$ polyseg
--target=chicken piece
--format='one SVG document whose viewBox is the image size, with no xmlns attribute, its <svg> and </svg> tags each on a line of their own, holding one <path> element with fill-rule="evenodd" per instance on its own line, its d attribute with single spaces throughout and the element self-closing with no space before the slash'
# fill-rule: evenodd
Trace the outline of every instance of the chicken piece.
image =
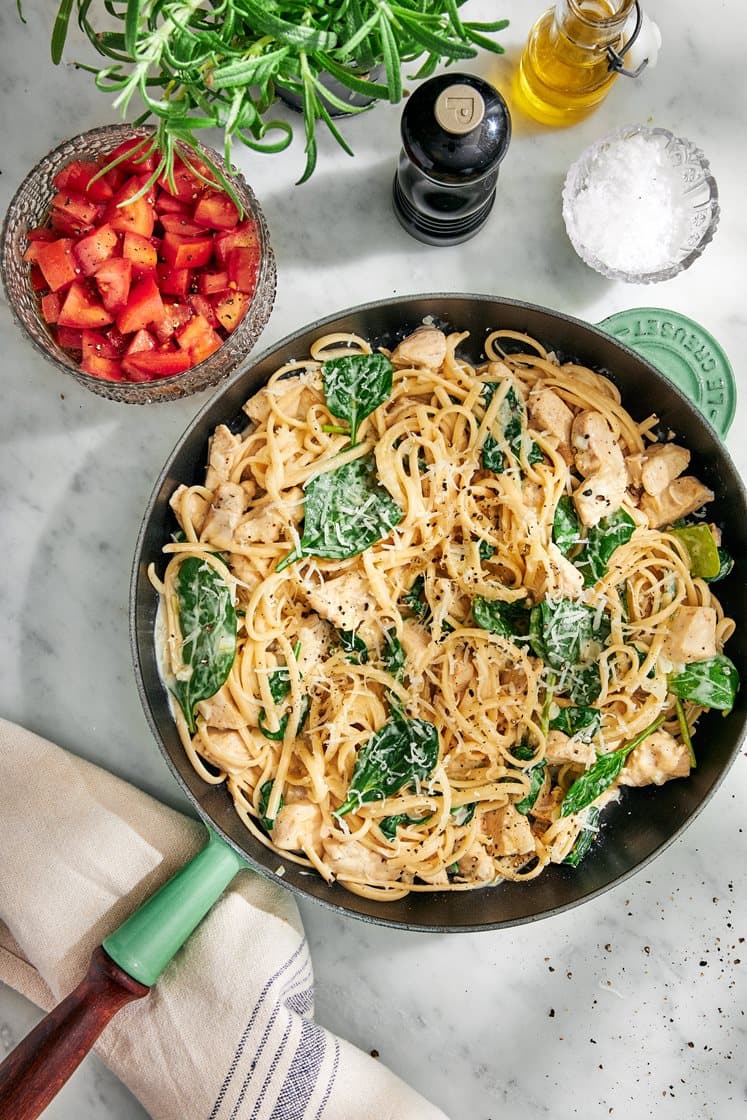
<svg viewBox="0 0 747 1120">
<path fill-rule="evenodd" d="M 578 738 L 569 736 L 558 730 L 552 730 L 547 735 L 546 758 L 551 765 L 557 765 L 572 764 L 587 768 L 596 761 L 596 753 L 594 745 L 589 742 L 582 742 Z"/>
<path fill-rule="evenodd" d="M 410 664 L 414 673 L 419 674 L 423 669 L 431 642 L 429 633 L 421 626 L 409 621 L 405 621 L 402 628 L 401 641 L 407 660 Z"/>
<path fill-rule="evenodd" d="M 500 682 L 502 687 L 507 691 L 516 695 L 525 694 L 528 686 L 527 676 L 525 670 L 520 666 L 513 666 L 515 667 L 500 670 Z"/>
<path fill-rule="evenodd" d="M 190 492 L 190 488 L 182 484 L 174 491 L 169 500 L 169 505 L 174 512 L 181 528 L 184 529 L 183 511 L 190 518 L 193 526 L 197 533 L 201 533 L 210 510 L 210 504 L 201 494 Z"/>
<path fill-rule="evenodd" d="M 667 732 L 660 730 L 651 734 L 630 753 L 618 780 L 621 785 L 630 786 L 661 785 L 674 778 L 687 777 L 690 771 L 690 758 L 687 746 L 677 740 Z"/>
<path fill-rule="evenodd" d="M 559 395 L 550 388 L 536 388 L 530 392 L 528 400 L 528 414 L 530 427 L 539 432 L 546 432 L 557 438 L 559 452 L 569 465 L 573 458 L 571 447 L 571 433 L 573 422 L 573 413 Z"/>
<path fill-rule="evenodd" d="M 700 606 L 681 606 L 670 624 L 668 633 L 663 646 L 664 651 L 675 664 L 685 664 L 715 657 L 717 653 L 716 638 L 717 614 L 715 608 Z"/>
<path fill-rule="evenodd" d="M 494 862 L 483 845 L 476 840 L 458 862 L 457 867 L 460 876 L 468 881 L 486 883 L 493 882 L 497 876 Z"/>
<path fill-rule="evenodd" d="M 233 483 L 223 483 L 218 486 L 206 521 L 201 534 L 202 539 L 208 541 L 221 549 L 230 550 L 234 532 L 245 512 L 246 494 L 241 485 Z"/>
<path fill-rule="evenodd" d="M 349 877 L 377 882 L 385 882 L 396 878 L 399 873 L 398 869 L 392 868 L 386 859 L 356 840 L 342 841 L 333 838 L 323 839 L 323 852 L 325 860 L 336 877 Z"/>
<path fill-rule="evenodd" d="M 544 822 L 551 823 L 558 819 L 560 813 L 560 809 L 564 796 L 563 790 L 558 786 L 553 786 L 548 775 L 530 811 L 533 818 Z"/>
<path fill-rule="evenodd" d="M 208 467 L 206 475 L 205 485 L 209 489 L 214 490 L 222 483 L 228 482 L 234 452 L 241 446 L 241 439 L 231 433 L 227 426 L 220 424 L 215 430 L 210 442 Z"/>
<path fill-rule="evenodd" d="M 651 528 L 657 528 L 671 524 L 678 519 L 689 515 L 714 498 L 714 493 L 694 476 L 682 476 L 673 480 L 663 491 L 656 495 L 643 494 L 639 504 L 641 511 L 646 517 Z"/>
<path fill-rule="evenodd" d="M 583 589 L 583 577 L 577 567 L 564 556 L 556 544 L 550 542 L 548 549 L 548 555 L 550 562 L 550 572 L 541 567 L 542 577 L 533 589 L 535 595 L 541 598 L 548 594 L 559 595 L 564 599 L 576 599 Z"/>
<path fill-rule="evenodd" d="M 313 668 L 327 657 L 332 641 L 332 636 L 328 624 L 319 619 L 311 618 L 298 629 L 296 639 L 301 645 L 297 661 L 299 672 L 302 676 L 306 676 Z"/>
<path fill-rule="evenodd" d="M 201 735 L 199 752 L 206 761 L 229 774 L 236 775 L 245 770 L 250 760 L 250 753 L 241 735 L 235 730 L 218 730 L 214 729 Z"/>
<path fill-rule="evenodd" d="M 577 415 L 572 423 L 571 442 L 577 469 L 584 477 L 607 471 L 617 474 L 621 473 L 625 474 L 623 455 L 611 429 L 602 413 L 590 410 L 585 410 Z"/>
<path fill-rule="evenodd" d="M 308 801 L 297 801 L 290 804 L 285 804 L 279 811 L 273 825 L 271 836 L 274 845 L 282 850 L 295 851 L 311 849 L 319 850 L 321 839 L 322 814 L 318 805 Z"/>
<path fill-rule="evenodd" d="M 223 729 L 235 730 L 247 726 L 247 721 L 234 703 L 225 684 L 218 692 L 208 699 L 200 701 L 196 706 L 198 714 L 202 716 L 207 726 Z"/>
<path fill-rule="evenodd" d="M 392 361 L 404 366 L 424 366 L 431 369 L 439 369 L 443 363 L 446 355 L 446 337 L 443 332 L 435 328 L 423 326 L 417 329 L 397 346 L 392 354 Z"/>
<path fill-rule="evenodd" d="M 642 484 L 645 491 L 651 495 L 658 495 L 687 468 L 691 457 L 688 449 L 672 443 L 665 443 L 651 446 L 646 451 L 641 471 Z"/>
<path fill-rule="evenodd" d="M 373 621 L 376 611 L 376 605 L 367 577 L 359 572 L 348 572 L 342 575 L 326 580 L 320 585 L 301 584 L 309 605 L 319 616 L 333 625 L 337 630 L 356 631 Z"/>
<path fill-rule="evenodd" d="M 289 524 L 298 525 L 302 519 L 304 510 L 303 503 L 303 490 L 299 487 L 295 487 L 287 491 L 287 496 L 280 502 L 265 502 L 254 506 L 248 515 L 237 528 L 234 535 L 235 543 L 242 547 L 252 542 L 257 542 L 266 544 L 279 542 L 287 537 Z"/>
<path fill-rule="evenodd" d="M 265 386 L 250 398 L 243 406 L 243 410 L 249 418 L 257 424 L 261 424 L 265 422 L 270 414 L 271 410 L 271 399 L 278 395 L 277 390 L 278 386 L 276 382 L 272 387 Z"/>
<path fill-rule="evenodd" d="M 511 803 L 500 808 L 488 811 L 481 818 L 482 831 L 491 843 L 494 856 L 507 856 L 528 854 L 536 849 L 528 818 L 517 811 Z"/>
<path fill-rule="evenodd" d="M 624 465 L 624 461 L 621 456 L 618 470 L 603 470 L 589 476 L 580 483 L 572 495 L 577 514 L 583 525 L 589 527 L 596 525 L 603 518 L 619 510 L 626 495 L 627 483 L 627 476 Z"/>
</svg>

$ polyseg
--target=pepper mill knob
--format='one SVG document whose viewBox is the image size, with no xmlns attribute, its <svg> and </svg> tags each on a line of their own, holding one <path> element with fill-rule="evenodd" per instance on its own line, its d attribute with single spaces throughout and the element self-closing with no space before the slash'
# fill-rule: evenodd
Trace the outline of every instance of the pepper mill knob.
<svg viewBox="0 0 747 1120">
<path fill-rule="evenodd" d="M 403 145 L 393 187 L 393 202 L 396 215 L 406 231 L 419 240 L 434 245 L 458 244 L 474 236 L 486 220 L 494 204 L 499 166 L 510 143 L 511 121 L 507 103 L 493 86 L 474 74 L 442 74 L 421 84 L 409 98 L 402 115 L 401 132 Z"/>
</svg>

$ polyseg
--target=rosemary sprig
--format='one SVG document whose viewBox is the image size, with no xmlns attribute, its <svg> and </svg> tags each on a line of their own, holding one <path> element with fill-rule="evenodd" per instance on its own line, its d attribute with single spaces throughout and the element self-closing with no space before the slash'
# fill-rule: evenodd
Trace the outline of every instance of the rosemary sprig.
<svg viewBox="0 0 747 1120">
<path fill-rule="evenodd" d="M 481 23 L 463 21 L 458 11 L 466 0 L 338 0 L 141 0 L 60 0 L 52 30 L 51 53 L 55 65 L 61 61 L 72 16 L 103 60 L 103 65 L 78 64 L 93 75 L 97 87 L 114 96 L 113 105 L 125 116 L 133 102 L 141 103 L 136 122 L 154 121 L 156 141 L 168 175 L 172 172 L 175 146 L 196 151 L 196 132 L 215 127 L 223 132 L 226 165 L 232 170 L 231 147 L 235 140 L 256 151 L 275 152 L 285 149 L 293 138 L 290 124 L 270 116 L 278 88 L 296 92 L 303 99 L 306 163 L 300 183 L 312 175 L 317 159 L 316 125 L 321 121 L 347 153 L 353 153 L 330 116 L 334 109 L 350 112 L 352 107 L 328 89 L 321 78 L 327 73 L 353 93 L 397 103 L 402 95 L 402 64 L 423 57 L 415 77 L 426 77 L 444 60 L 448 63 L 474 57 L 480 47 L 501 54 L 502 46 L 486 36 L 505 28 L 507 20 Z M 369 72 L 380 64 L 385 72 L 382 81 L 371 81 Z"/>
</svg>

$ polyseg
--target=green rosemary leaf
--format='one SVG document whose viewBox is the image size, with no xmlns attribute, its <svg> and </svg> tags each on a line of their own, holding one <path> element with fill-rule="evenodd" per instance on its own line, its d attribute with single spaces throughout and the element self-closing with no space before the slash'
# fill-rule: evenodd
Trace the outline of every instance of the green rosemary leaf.
<svg viewBox="0 0 747 1120">
<path fill-rule="evenodd" d="M 74 0 L 61 0 L 56 16 L 52 34 L 51 47 L 51 56 L 54 64 L 58 65 L 61 61 L 73 6 Z"/>
</svg>

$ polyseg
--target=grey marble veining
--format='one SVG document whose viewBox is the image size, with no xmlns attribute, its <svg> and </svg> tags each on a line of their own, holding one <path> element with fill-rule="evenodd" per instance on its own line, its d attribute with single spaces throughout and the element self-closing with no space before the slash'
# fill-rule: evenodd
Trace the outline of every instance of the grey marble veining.
<svg viewBox="0 0 747 1120">
<path fill-rule="evenodd" d="M 380 1058 L 457 1120 L 570 1120 L 575 1117 L 675 1120 L 733 1120 L 745 1115 L 747 930 L 745 820 L 747 769 L 744 750 L 717 794 L 687 833 L 641 873 L 582 908 L 510 932 L 446 937 L 406 934 L 350 921 L 307 903 L 301 905 L 315 960 L 318 1019 Z M 743 393 L 742 357 L 747 341 L 744 298 L 747 72 L 742 61 L 747 15 L 737 0 L 703 6 L 651 0 L 647 7 L 662 28 L 664 43 L 658 66 L 638 82 L 621 81 L 595 115 L 573 129 L 552 132 L 515 117 L 513 142 L 501 170 L 497 205 L 479 236 L 463 246 L 438 250 L 411 241 L 391 214 L 390 190 L 398 147 L 399 107 L 384 106 L 341 125 L 357 153 L 352 161 L 321 133 L 318 171 L 304 187 L 292 186 L 304 165 L 300 138 L 280 157 L 236 153 L 265 210 L 278 260 L 278 297 L 260 348 L 321 315 L 370 299 L 429 290 L 490 292 L 548 305 L 595 322 L 625 307 L 650 304 L 674 308 L 704 324 L 730 354 Z M 96 397 L 53 372 L 22 338 L 1 304 L 3 408 L 0 412 L 0 507 L 3 513 L 3 578 L 0 582 L 0 712 L 110 768 L 173 805 L 182 802 L 151 739 L 138 702 L 130 661 L 127 619 L 129 571 L 141 514 L 161 465 L 204 397 L 147 408 L 128 408 Z M 691 270 L 662 286 L 638 288 L 605 281 L 575 258 L 560 216 L 560 190 L 566 169 L 588 142 L 625 123 L 654 123 L 686 136 L 705 150 L 719 184 L 723 216 L 715 240 Z M 27 27 L 17 21 L 13 3 L 0 12 L 0 205 L 4 208 L 29 166 L 64 137 L 113 119 L 108 102 L 83 73 L 48 63 L 51 6 L 26 0 Z M 55 1120 L 135 1120 L 145 1113 L 99 1062 L 91 1057 L 47 1112 Z M 466 9 L 477 18 L 511 17 L 504 61 L 482 57 L 473 68 L 506 89 L 510 68 L 544 0 L 472 1 Z M 0 992 L 0 1054 L 22 1037 L 37 1017 L 30 1005 L 8 990 Z M 743 474 L 747 474 L 747 406 L 742 394 L 728 444 Z"/>
</svg>

